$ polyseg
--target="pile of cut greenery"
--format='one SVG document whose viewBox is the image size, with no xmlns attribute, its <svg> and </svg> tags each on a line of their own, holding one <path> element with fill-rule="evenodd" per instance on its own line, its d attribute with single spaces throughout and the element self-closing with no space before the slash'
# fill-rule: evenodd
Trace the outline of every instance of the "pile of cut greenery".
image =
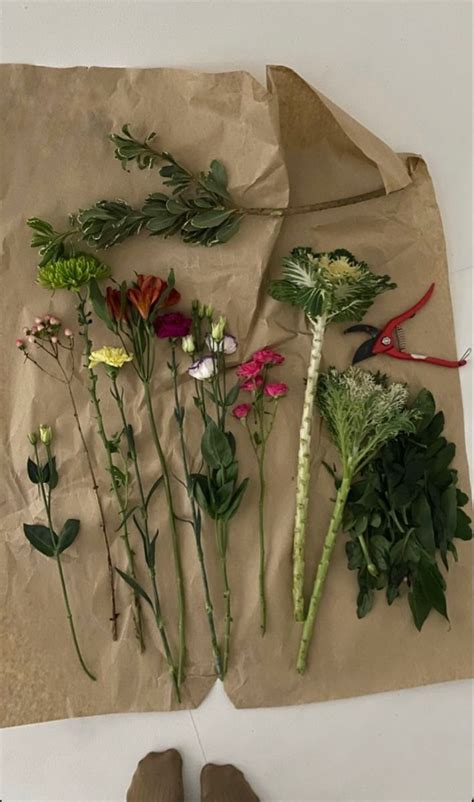
<svg viewBox="0 0 474 802">
<path fill-rule="evenodd" d="M 473 537 L 470 519 L 462 508 L 468 501 L 468 496 L 457 488 L 458 474 L 451 466 L 455 453 L 455 446 L 443 437 L 444 413 L 436 410 L 434 399 L 430 392 L 422 390 L 413 403 L 420 416 L 414 434 L 402 433 L 386 444 L 365 467 L 351 489 L 345 509 L 343 529 L 351 535 L 346 547 L 349 569 L 358 571 L 357 616 L 362 619 L 372 608 L 376 590 L 385 589 L 389 606 L 408 589 L 408 600 L 416 627 L 420 631 L 432 608 L 447 619 L 446 582 L 438 564 L 439 558 L 447 570 L 449 552 L 457 561 L 457 552 L 454 539 L 469 540 Z"/>
</svg>

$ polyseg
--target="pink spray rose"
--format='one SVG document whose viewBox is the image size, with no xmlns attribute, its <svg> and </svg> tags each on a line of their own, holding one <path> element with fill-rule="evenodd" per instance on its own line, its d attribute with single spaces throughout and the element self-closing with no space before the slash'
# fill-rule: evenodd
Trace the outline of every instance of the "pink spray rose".
<svg viewBox="0 0 474 802">
<path fill-rule="evenodd" d="M 175 312 L 173 313 L 168 313 L 158 316 L 154 323 L 155 332 L 158 338 L 179 338 L 187 336 L 189 334 L 192 324 L 192 320 L 186 317 L 181 312 Z"/>
<path fill-rule="evenodd" d="M 251 379 L 256 377 L 261 374 L 262 365 L 253 360 L 247 362 L 242 364 L 237 368 L 236 373 L 237 376 L 247 379 Z"/>
<path fill-rule="evenodd" d="M 288 391 L 288 386 L 284 383 L 271 383 L 266 385 L 263 392 L 268 397 L 276 399 L 282 397 L 286 395 Z"/>
<path fill-rule="evenodd" d="M 261 365 L 280 365 L 284 362 L 285 358 L 280 354 L 276 352 L 269 348 L 263 348 L 253 354 L 252 361 L 256 362 Z"/>
<path fill-rule="evenodd" d="M 252 409 L 252 405 L 248 403 L 244 403 L 236 406 L 233 410 L 233 415 L 238 419 L 245 419 Z"/>
<path fill-rule="evenodd" d="M 263 376 L 258 375 L 253 378 L 247 379 L 241 384 L 240 389 L 244 391 L 253 392 L 258 389 L 262 387 L 264 381 Z"/>
</svg>

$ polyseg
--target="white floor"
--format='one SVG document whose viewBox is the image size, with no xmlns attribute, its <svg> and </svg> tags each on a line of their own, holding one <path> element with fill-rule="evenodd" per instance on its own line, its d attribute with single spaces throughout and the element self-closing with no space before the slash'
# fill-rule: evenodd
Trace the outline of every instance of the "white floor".
<svg viewBox="0 0 474 802">
<path fill-rule="evenodd" d="M 192 66 L 207 69 L 247 68 L 262 80 L 264 63 L 284 63 L 290 65 L 395 148 L 424 153 L 434 178 L 446 230 L 459 353 L 472 342 L 471 164 L 471 5 L 467 2 L 357 2 L 225 2 L 123 2 L 30 1 L 4 2 L 0 60 L 63 66 L 82 64 L 133 66 Z M 264 802 L 469 802 L 473 794 L 473 685 L 468 681 L 296 708 L 235 711 L 218 685 L 197 712 L 108 716 L 10 729 L 1 734 L 0 795 L 3 802 L 121 802 L 136 763 L 148 751 L 177 746 L 185 758 L 187 802 L 198 799 L 198 773 L 205 761 L 237 763 L 246 773 Z M 468 435 L 472 453 L 472 364 L 461 371 Z"/>
</svg>

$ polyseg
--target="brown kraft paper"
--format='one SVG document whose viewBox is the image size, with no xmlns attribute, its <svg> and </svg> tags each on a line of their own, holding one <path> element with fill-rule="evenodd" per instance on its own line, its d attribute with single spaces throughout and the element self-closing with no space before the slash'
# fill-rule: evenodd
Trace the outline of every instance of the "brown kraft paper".
<svg viewBox="0 0 474 802">
<path fill-rule="evenodd" d="M 111 265 L 116 280 L 131 279 L 134 271 L 166 276 L 173 267 L 185 312 L 195 296 L 223 312 L 240 343 L 234 366 L 267 343 L 283 351 L 287 362 L 274 374 L 291 385 L 290 395 L 282 401 L 268 453 L 269 501 L 266 508 L 268 632 L 262 639 L 258 623 L 257 469 L 245 435 L 236 421 L 241 475 L 252 477 L 247 496 L 230 529 L 229 565 L 234 617 L 231 660 L 225 688 L 236 707 L 278 706 L 353 696 L 471 676 L 471 548 L 459 543 L 460 560 L 450 568 L 447 595 L 451 625 L 433 614 L 418 634 L 405 600 L 388 608 L 381 593 L 369 617 L 359 622 L 355 613 L 356 581 L 347 568 L 342 533 L 331 565 L 306 675 L 300 678 L 294 668 L 300 633 L 291 609 L 291 557 L 297 445 L 309 341 L 299 310 L 275 303 L 265 292 L 269 280 L 279 274 L 282 257 L 298 244 L 321 250 L 346 247 L 376 271 L 390 274 L 399 288 L 378 298 L 366 318 L 377 325 L 413 304 L 434 280 L 437 286 L 428 308 L 407 324 L 407 338 L 415 351 L 454 358 L 456 353 L 442 225 L 430 177 L 421 156 L 400 156 L 289 69 L 269 67 L 267 90 L 246 72 L 211 74 L 165 69 L 56 69 L 19 65 L 2 66 L 3 294 L 2 442 L 4 455 L 0 581 L 2 625 L 1 690 L 2 725 L 8 726 L 73 716 L 176 708 L 156 629 L 145 611 L 146 654 L 139 656 L 133 633 L 128 589 L 117 581 L 120 614 L 118 643 L 110 639 L 106 567 L 90 482 L 71 412 L 61 386 L 47 379 L 17 354 L 13 340 L 36 315 L 52 311 L 75 329 L 73 297 L 61 291 L 52 298 L 34 283 L 37 256 L 30 248 L 25 219 L 36 214 L 64 228 L 67 213 L 103 198 L 124 198 L 134 206 L 162 185 L 157 171 L 123 171 L 106 136 L 126 122 L 140 135 L 156 129 L 160 145 L 198 172 L 216 157 L 227 166 L 232 194 L 242 206 L 264 207 L 321 203 L 323 209 L 279 219 L 249 218 L 229 244 L 208 249 L 141 235 L 100 255 Z M 36 489 L 26 480 L 27 432 L 44 422 L 55 425 L 60 479 L 56 500 L 57 516 L 81 518 L 81 534 L 63 560 L 83 651 L 99 680 L 93 684 L 78 670 L 52 562 L 31 549 L 22 532 L 22 523 L 43 520 Z M 188 665 L 182 707 L 197 707 L 215 682 L 193 535 L 184 525 L 180 531 L 186 580 Z M 376 357 L 367 367 L 386 370 L 392 378 L 407 381 L 414 392 L 426 385 L 446 414 L 446 436 L 456 442 L 460 486 L 469 489 L 458 371 Z M 333 485 L 321 463 L 336 457 L 316 420 L 307 565 L 308 594 L 330 514 Z M 101 445 L 96 438 L 78 352 L 75 394 L 98 470 L 116 565 L 125 567 L 114 504 L 109 496 Z M 154 512 L 159 530 L 157 564 L 165 615 L 175 644 L 176 597 L 165 505 L 161 500 Z M 172 393 L 164 344 L 153 395 L 162 439 L 172 470 L 177 473 Z M 120 373 L 148 484 L 157 476 L 142 398 L 130 370 Z M 342 335 L 343 326 L 334 325 L 327 331 L 323 365 L 348 366 L 356 342 Z M 203 537 L 217 619 L 222 632 L 222 597 L 211 527 Z M 180 383 L 187 407 L 187 440 L 199 466 L 199 428 L 192 405 L 192 383 L 183 375 Z M 104 376 L 98 385 L 110 431 L 120 428 Z M 94 347 L 114 343 L 110 333 L 97 321 L 93 327 Z M 186 496 L 176 482 L 177 508 L 186 511 Z M 135 542 L 140 578 L 147 584 L 139 543 Z"/>
</svg>

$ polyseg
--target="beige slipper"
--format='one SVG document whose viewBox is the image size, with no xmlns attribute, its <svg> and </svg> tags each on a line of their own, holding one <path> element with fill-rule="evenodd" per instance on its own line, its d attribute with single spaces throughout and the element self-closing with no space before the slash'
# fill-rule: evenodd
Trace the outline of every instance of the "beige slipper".
<svg viewBox="0 0 474 802">
<path fill-rule="evenodd" d="M 148 754 L 139 762 L 132 779 L 131 784 L 127 792 L 126 802 L 184 802 L 184 794 L 182 774 L 182 759 L 178 751 L 173 748 L 163 752 L 153 752 Z"/>
<path fill-rule="evenodd" d="M 201 776 L 201 802 L 259 802 L 259 798 L 253 791 L 245 778 L 244 774 L 233 765 L 222 765 L 208 764 L 202 769 Z"/>
</svg>

